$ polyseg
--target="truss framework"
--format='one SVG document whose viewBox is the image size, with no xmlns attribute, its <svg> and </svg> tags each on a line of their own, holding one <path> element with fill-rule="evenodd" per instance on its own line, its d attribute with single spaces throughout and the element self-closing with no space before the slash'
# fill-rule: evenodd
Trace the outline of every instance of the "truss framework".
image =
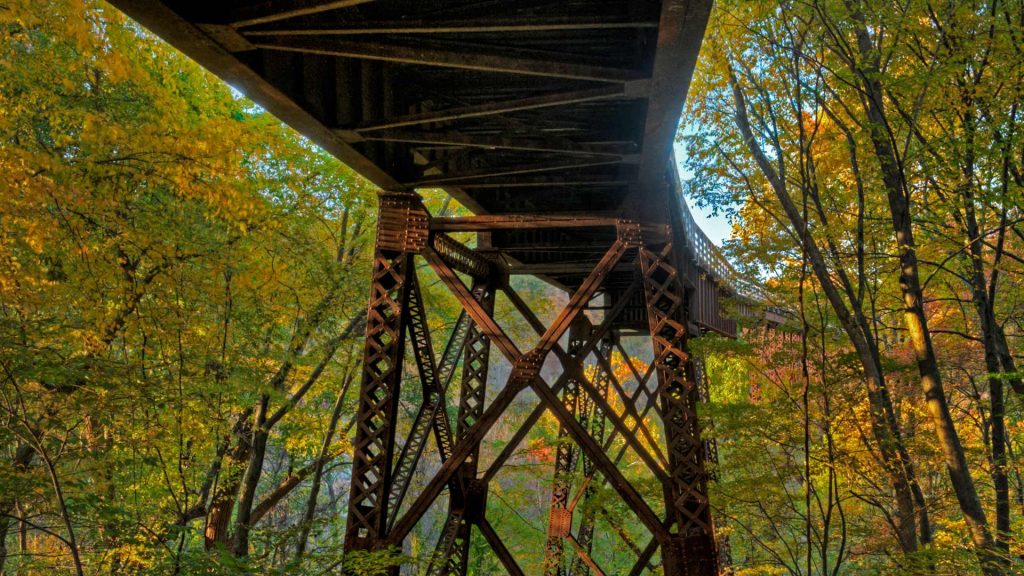
<svg viewBox="0 0 1024 576">
<path fill-rule="evenodd" d="M 659 565 L 666 575 L 706 576 L 718 573 L 718 559 L 707 491 L 707 460 L 715 456 L 710 444 L 702 442 L 696 407 L 703 398 L 697 367 L 687 350 L 688 294 L 673 259 L 671 236 L 665 226 L 644 226 L 632 221 L 603 219 L 573 225 L 614 227 L 616 236 L 552 322 L 546 324 L 508 283 L 508 268 L 499 257 L 470 248 L 444 234 L 455 226 L 452 220 L 432 220 L 416 194 L 408 193 L 381 194 L 355 441 L 346 541 L 346 550 L 372 550 L 401 545 L 437 498 L 448 491 L 448 511 L 426 571 L 431 575 L 466 575 L 474 527 L 510 575 L 525 573 L 487 517 L 488 486 L 545 411 L 559 422 L 544 568 L 546 575 L 606 574 L 594 556 L 594 531 L 602 525 L 593 498 L 607 485 L 628 505 L 652 539 L 642 548 L 626 530 L 616 530 L 623 543 L 635 552 L 634 575 Z M 416 268 L 418 259 L 425 261 L 464 309 L 438 359 Z M 522 391 L 530 390 L 540 401 L 502 451 L 481 470 L 481 442 Z M 641 299 L 654 358 L 648 367 L 638 366 L 624 349 L 619 336 L 626 308 Z M 500 291 L 539 335 L 538 343 L 522 351 L 495 320 L 495 296 Z M 411 349 L 419 383 L 416 413 L 402 442 L 396 441 L 406 347 Z M 644 464 L 644 473 L 659 480 L 663 494 L 646 495 L 626 476 L 620 463 L 628 453 Z M 492 348 L 513 366 L 506 383 L 492 399 L 486 397 Z M 411 480 L 432 439 L 439 463 L 426 485 L 412 497 Z M 462 367 L 454 428 L 446 404 L 460 358 Z M 529 217 L 521 225 L 534 228 L 566 226 L 565 218 Z M 549 356 L 560 363 L 560 375 L 549 383 L 540 371 Z M 625 269 L 632 279 L 626 289 L 605 286 L 614 273 L 620 279 Z M 601 310 L 600 321 L 590 319 L 585 309 Z M 623 370 L 633 385 L 624 385 Z M 506 220 L 486 223 L 493 228 Z"/>
</svg>

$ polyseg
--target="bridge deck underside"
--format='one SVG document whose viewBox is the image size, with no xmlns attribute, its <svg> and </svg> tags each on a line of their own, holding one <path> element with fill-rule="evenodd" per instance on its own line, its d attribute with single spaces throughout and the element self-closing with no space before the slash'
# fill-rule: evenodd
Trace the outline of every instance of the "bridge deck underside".
<svg viewBox="0 0 1024 576">
<path fill-rule="evenodd" d="M 644 0 L 442 0 L 336 1 L 284 0 L 201 2 L 194 0 L 120 0 L 115 3 L 325 147 L 385 190 L 443 188 L 477 214 L 620 216 L 669 223 L 678 210 L 664 175 L 675 127 L 705 25 L 709 2 Z M 614 238 L 614 230 L 504 230 L 482 238 L 513 263 L 514 273 L 539 275 L 564 289 L 575 290 Z"/>
</svg>

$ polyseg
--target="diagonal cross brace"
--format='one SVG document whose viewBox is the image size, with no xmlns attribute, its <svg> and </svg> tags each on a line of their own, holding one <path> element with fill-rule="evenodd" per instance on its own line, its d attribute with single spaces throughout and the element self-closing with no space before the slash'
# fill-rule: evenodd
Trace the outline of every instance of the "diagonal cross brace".
<svg viewBox="0 0 1024 576">
<path fill-rule="evenodd" d="M 473 300 L 469 291 L 451 268 L 430 247 L 424 248 L 423 255 L 441 279 L 458 298 L 479 328 L 516 367 L 504 389 L 499 393 L 480 419 L 455 446 L 452 456 L 441 468 L 403 517 L 397 522 L 390 536 L 391 542 L 398 544 L 403 540 L 469 454 L 473 446 L 481 440 L 524 387 L 531 386 L 565 424 L 574 438 L 619 493 L 632 507 L 640 520 L 659 540 L 668 537 L 667 531 L 661 521 L 636 490 L 608 458 L 586 430 L 566 414 L 557 399 L 557 391 L 549 387 L 539 376 L 540 363 L 600 286 L 608 272 L 621 258 L 630 246 L 628 242 L 617 240 L 573 296 L 567 306 L 547 330 L 536 348 L 523 355 L 487 312 Z"/>
<path fill-rule="evenodd" d="M 627 443 L 633 448 L 655 476 L 662 481 L 668 481 L 668 476 L 661 464 L 656 460 L 634 435 L 637 430 L 644 434 L 655 449 L 656 456 L 665 461 L 653 438 L 634 408 L 632 416 L 636 417 L 638 423 L 633 430 L 629 430 L 625 423 L 612 409 L 606 398 L 600 394 L 587 377 L 579 364 L 573 361 L 557 343 L 553 348 L 553 352 L 557 355 L 562 364 L 563 369 L 569 374 L 608 417 L 616 430 L 622 433 Z M 543 326 L 539 319 L 520 297 L 510 289 L 506 291 L 517 310 L 536 328 Z M 631 404 L 627 396 L 623 396 L 624 404 L 628 411 Z"/>
<path fill-rule="evenodd" d="M 423 399 L 394 469 L 389 494 L 389 526 L 393 525 L 399 509 L 407 491 L 413 474 L 425 448 L 428 431 L 432 428 L 442 463 L 451 452 L 452 440 L 452 430 L 444 404 L 447 384 L 435 363 L 433 348 L 417 274 L 414 268 L 409 273 L 409 291 L 406 309 L 406 322 L 421 383 Z M 455 329 L 446 348 L 445 353 L 461 348 L 461 344 L 453 341 L 460 336 Z"/>
</svg>

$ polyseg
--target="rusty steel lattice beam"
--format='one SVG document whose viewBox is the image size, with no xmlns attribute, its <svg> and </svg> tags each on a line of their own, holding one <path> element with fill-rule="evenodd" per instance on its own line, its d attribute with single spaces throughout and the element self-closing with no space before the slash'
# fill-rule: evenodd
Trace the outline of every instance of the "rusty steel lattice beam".
<svg viewBox="0 0 1024 576">
<path fill-rule="evenodd" d="M 448 516 L 443 530 L 426 571 L 427 576 L 435 576 L 465 573 L 468 563 L 471 522 L 478 519 L 473 513 L 467 513 L 468 498 L 479 493 L 479 486 L 475 484 L 475 464 L 479 450 L 478 446 L 464 465 L 458 476 L 449 486 L 451 492 Z M 465 329 L 463 373 L 456 433 L 459 440 L 482 412 L 488 371 L 489 341 L 467 320 Z M 475 300 L 489 310 L 493 310 L 494 295 L 487 280 L 477 280 L 471 291 Z M 460 323 L 468 318 L 464 311 L 460 316 Z M 450 450 L 442 460 L 446 460 L 451 455 Z M 472 502 L 478 506 L 483 502 Z"/>
<path fill-rule="evenodd" d="M 572 518 L 572 510 L 570 506 L 570 498 L 572 486 L 572 476 L 576 469 L 578 455 L 575 447 L 570 441 L 569 434 L 565 427 L 559 426 L 558 443 L 556 447 L 555 466 L 549 510 L 549 520 L 545 561 L 545 574 L 549 576 L 564 576 L 566 572 L 562 557 L 565 539 L 571 536 Z M 569 329 L 568 360 L 573 363 L 582 361 L 579 355 L 590 327 L 585 317 L 581 316 Z M 562 403 L 572 417 L 579 419 L 581 412 L 581 404 L 584 400 L 580 393 L 580 384 L 577 378 L 570 376 L 562 391 Z"/>
<path fill-rule="evenodd" d="M 463 374 L 457 421 L 457 436 L 461 441 L 483 414 L 489 366 L 490 340 L 472 324 L 468 332 L 463 363 Z M 478 524 L 483 519 L 486 487 L 477 484 L 477 475 L 479 451 L 479 441 L 459 470 L 457 476 L 457 482 L 463 491 L 450 494 L 450 507 L 453 512 L 458 512 L 462 518 L 453 547 L 449 553 L 449 566 L 459 566 L 458 574 L 465 574 L 469 559 L 470 523 Z M 485 311 L 493 315 L 495 294 L 486 281 L 477 280 L 470 291 Z"/>
<path fill-rule="evenodd" d="M 424 306 L 417 276 L 413 268 L 408 275 L 409 287 L 405 311 L 406 323 L 421 384 L 423 399 L 393 471 L 389 493 L 389 526 L 393 524 L 410 483 L 412 475 L 423 453 L 429 431 L 433 431 L 441 462 L 448 458 L 453 443 L 451 427 L 445 405 L 445 391 L 447 382 L 443 380 L 436 364 Z M 452 335 L 453 339 L 459 336 L 457 329 Z M 454 348 L 450 340 L 448 349 Z"/>
<path fill-rule="evenodd" d="M 593 501 L 597 493 L 597 487 L 592 480 L 595 470 L 593 462 L 583 455 L 581 466 L 584 477 L 582 491 L 576 498 L 582 497 L 584 511 L 582 515 L 576 537 L 579 547 L 589 555 L 593 550 L 593 539 L 597 512 L 592 507 Z M 598 442 L 604 442 L 606 415 L 595 404 L 592 400 L 587 400 L 584 404 L 580 420 L 589 423 L 591 433 Z M 604 397 L 608 395 L 611 376 L 609 372 L 599 367 L 595 381 L 598 393 Z M 586 576 L 591 566 L 578 554 L 573 560 L 569 574 Z M 605 338 L 596 354 L 610 363 L 612 351 L 612 338 Z"/>
<path fill-rule="evenodd" d="M 659 378 L 660 408 L 669 450 L 671 480 L 665 491 L 670 519 L 676 523 L 677 531 L 669 541 L 661 543 L 665 575 L 703 576 L 718 574 L 716 550 L 707 491 L 707 475 L 696 409 L 700 394 L 687 344 L 686 293 L 673 261 L 672 243 L 668 243 L 659 248 L 645 246 L 640 251 L 639 259 L 643 277 L 649 327 L 654 353 L 654 364 Z"/>
<path fill-rule="evenodd" d="M 406 194 L 385 194 L 380 196 L 380 207 L 364 348 L 363 372 L 358 406 L 349 509 L 345 541 L 346 549 L 370 549 L 378 545 L 387 533 L 389 499 L 395 448 L 394 440 L 405 344 L 406 309 L 413 267 L 412 253 L 423 245 L 427 237 L 427 215 L 415 196 Z"/>
<path fill-rule="evenodd" d="M 721 521 L 715 521 L 716 544 L 718 549 L 719 568 L 727 572 L 732 563 L 731 549 L 728 532 L 720 530 L 722 526 Z M 694 359 L 694 372 L 699 386 L 699 396 L 702 402 L 710 402 L 710 379 L 708 375 L 705 358 L 697 355 Z M 716 467 L 709 470 L 708 478 L 714 481 L 718 481 L 717 468 L 719 461 L 719 456 L 716 438 L 712 436 L 703 440 L 704 444 L 706 462 Z"/>
</svg>

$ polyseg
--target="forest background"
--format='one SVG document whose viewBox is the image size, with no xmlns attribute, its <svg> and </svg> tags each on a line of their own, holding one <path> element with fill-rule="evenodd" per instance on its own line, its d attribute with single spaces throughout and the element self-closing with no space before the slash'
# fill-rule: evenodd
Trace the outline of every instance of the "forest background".
<svg viewBox="0 0 1024 576">
<path fill-rule="evenodd" d="M 402 552 L 342 558 L 349 455 L 376 203 L 374 190 L 347 169 L 110 7 L 96 0 L 0 0 L 0 572 L 6 574 L 320 574 L 345 568 L 369 575 L 397 561 L 411 574 L 422 567 L 443 517 L 428 514 Z M 1019 125 L 1024 93 L 1024 1 L 910 1 L 898 3 L 816 0 L 777 3 L 724 0 L 716 5 L 678 137 L 687 152 L 688 196 L 698 204 L 725 212 L 735 227 L 726 252 L 742 273 L 767 285 L 772 304 L 792 312 L 789 324 L 769 331 L 752 324 L 737 342 L 707 337 L 695 343 L 712 379 L 712 401 L 702 410 L 721 457 L 711 486 L 716 519 L 733 574 L 1012 574 L 1022 569 L 1024 509 L 1021 341 L 1024 330 L 1024 136 Z M 493 490 L 488 513 L 501 518 L 510 547 L 530 573 L 541 570 L 557 423 L 546 416 Z M 610 497 L 598 508 L 605 547 L 639 543 L 642 532 Z M 460 312 L 435 284 L 425 282 L 425 295 L 444 331 Z M 472 574 L 494 574 L 499 566 L 484 544 L 474 540 Z M 427 192 L 428 207 L 436 214 L 462 210 L 442 194 Z M 560 299 L 542 284 L 526 282 L 521 289 L 538 303 Z M 508 438 L 512 421 L 500 424 L 495 436 Z M 529 325 L 510 321 L 512 332 L 529 333 Z"/>
</svg>

